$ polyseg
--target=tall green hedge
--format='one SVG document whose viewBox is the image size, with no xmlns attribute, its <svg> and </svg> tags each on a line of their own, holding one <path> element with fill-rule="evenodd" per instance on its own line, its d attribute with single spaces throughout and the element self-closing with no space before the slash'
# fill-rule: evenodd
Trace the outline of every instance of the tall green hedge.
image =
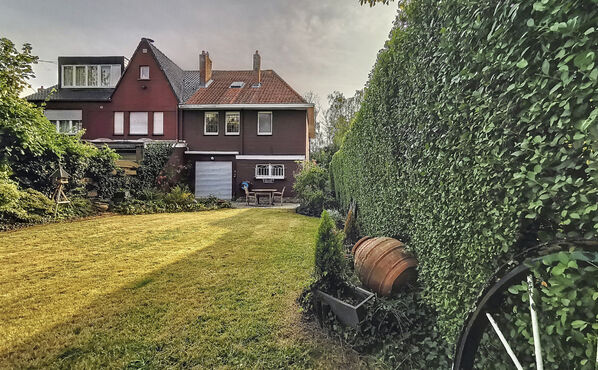
<svg viewBox="0 0 598 370">
<path fill-rule="evenodd" d="M 598 230 L 598 62 L 598 0 L 484 1 L 446 0 L 412 0 L 407 3 L 372 73 L 361 108 L 341 148 L 332 161 L 332 181 L 338 199 L 346 208 L 353 199 L 358 205 L 358 223 L 365 234 L 394 236 L 406 240 L 419 259 L 420 280 L 424 288 L 424 299 L 438 310 L 440 327 L 447 341 L 455 341 L 459 330 L 485 281 L 500 264 L 524 247 L 541 241 L 562 238 L 595 238 Z"/>
</svg>

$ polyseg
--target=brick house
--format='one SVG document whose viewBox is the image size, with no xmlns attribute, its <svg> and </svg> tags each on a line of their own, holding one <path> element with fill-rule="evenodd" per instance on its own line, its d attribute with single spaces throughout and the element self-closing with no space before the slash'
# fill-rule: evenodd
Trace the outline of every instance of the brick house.
<svg viewBox="0 0 598 370">
<path fill-rule="evenodd" d="M 197 197 L 212 195 L 225 199 L 243 195 L 240 187 L 241 181 L 249 181 L 258 186 L 280 189 L 286 186 L 285 195 L 292 195 L 293 172 L 297 169 L 297 161 L 307 160 L 309 156 L 309 138 L 315 135 L 313 105 L 308 103 L 272 70 L 261 70 L 261 58 L 257 50 L 253 57 L 253 68 L 246 70 L 212 70 L 212 62 L 207 52 L 200 53 L 198 70 L 184 71 L 157 48 L 151 39 L 142 38 L 125 69 L 124 57 L 59 57 L 58 85 L 39 91 L 26 99 L 39 104 L 46 102 L 46 116 L 57 125 L 57 130 L 69 134 L 84 128 L 83 139 L 98 145 L 106 144 L 128 159 L 139 160 L 144 146 L 152 142 L 169 142 L 176 146 L 173 163 L 186 164 L 193 168 L 191 182 Z"/>
</svg>

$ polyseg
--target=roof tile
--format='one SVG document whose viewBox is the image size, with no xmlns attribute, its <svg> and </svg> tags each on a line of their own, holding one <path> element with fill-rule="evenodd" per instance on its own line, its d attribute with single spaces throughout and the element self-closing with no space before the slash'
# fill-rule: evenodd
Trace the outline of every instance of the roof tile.
<svg viewBox="0 0 598 370">
<path fill-rule="evenodd" d="M 215 70 L 212 73 L 212 83 L 205 87 L 199 88 L 184 104 L 200 105 L 205 104 L 301 104 L 307 102 L 281 78 L 277 73 L 272 70 L 261 70 L 261 85 L 258 87 L 253 87 L 257 82 L 257 73 L 252 70 L 231 71 Z M 239 81 L 246 84 L 241 88 L 230 88 L 231 83 Z"/>
</svg>

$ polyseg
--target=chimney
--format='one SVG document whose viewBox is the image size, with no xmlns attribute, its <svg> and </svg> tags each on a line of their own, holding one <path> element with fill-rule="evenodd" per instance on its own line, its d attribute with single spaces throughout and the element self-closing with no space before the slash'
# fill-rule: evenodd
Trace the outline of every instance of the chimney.
<svg viewBox="0 0 598 370">
<path fill-rule="evenodd" d="M 200 83 L 204 86 L 211 80 L 212 76 L 212 62 L 209 56 L 209 53 L 203 50 L 199 57 L 200 77 Z"/>
<path fill-rule="evenodd" d="M 257 73 L 257 83 L 258 85 L 261 84 L 261 57 L 259 54 L 258 50 L 257 49 L 255 53 L 253 56 L 253 71 L 256 71 Z"/>
<path fill-rule="evenodd" d="M 40 88 L 39 87 L 37 91 L 40 92 L 44 90 L 43 84 Z"/>
</svg>

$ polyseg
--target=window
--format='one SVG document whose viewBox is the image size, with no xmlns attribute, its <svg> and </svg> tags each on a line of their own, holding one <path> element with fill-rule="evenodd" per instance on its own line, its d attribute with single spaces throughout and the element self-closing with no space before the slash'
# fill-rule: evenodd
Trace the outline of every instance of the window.
<svg viewBox="0 0 598 370">
<path fill-rule="evenodd" d="M 77 133 L 82 130 L 82 120 L 50 120 L 56 127 L 57 132 L 60 133 L 72 135 Z"/>
<path fill-rule="evenodd" d="M 258 121 L 257 134 L 260 135 L 272 135 L 272 112 L 258 112 Z"/>
<path fill-rule="evenodd" d="M 124 112 L 114 112 L 114 135 L 124 135 Z"/>
<path fill-rule="evenodd" d="M 148 135 L 148 112 L 130 112 L 129 133 L 131 135 Z"/>
<path fill-rule="evenodd" d="M 111 66 L 101 66 L 101 86 L 105 87 L 110 86 L 111 72 Z"/>
<path fill-rule="evenodd" d="M 148 80 L 150 79 L 150 75 L 149 66 L 140 66 L 139 72 L 140 70 L 139 79 L 144 80 Z"/>
<path fill-rule="evenodd" d="M 280 164 L 257 164 L 255 170 L 255 179 L 284 179 L 284 165 Z"/>
<path fill-rule="evenodd" d="M 75 134 L 79 132 L 82 128 L 82 110 L 59 110 L 49 109 L 44 111 L 44 114 L 56 127 L 57 132 L 67 134 Z"/>
<path fill-rule="evenodd" d="M 97 66 L 90 66 L 87 70 L 87 85 L 90 86 L 97 86 L 99 85 L 98 76 L 98 70 Z"/>
<path fill-rule="evenodd" d="M 64 66 L 63 71 L 63 86 L 73 86 L 73 66 Z"/>
<path fill-rule="evenodd" d="M 239 135 L 240 133 L 240 112 L 226 112 L 226 117 L 225 134 L 228 135 Z"/>
<path fill-rule="evenodd" d="M 115 86 L 120 76 L 121 65 L 62 65 L 62 87 L 84 88 L 98 88 L 115 87 Z"/>
<path fill-rule="evenodd" d="M 153 119 L 153 135 L 162 135 L 164 134 L 163 127 L 163 112 L 154 112 Z"/>
<path fill-rule="evenodd" d="M 218 135 L 218 112 L 205 112 L 204 119 L 204 135 Z"/>
<path fill-rule="evenodd" d="M 75 69 L 75 85 L 78 86 L 87 86 L 86 79 L 86 66 L 76 66 Z"/>
</svg>

